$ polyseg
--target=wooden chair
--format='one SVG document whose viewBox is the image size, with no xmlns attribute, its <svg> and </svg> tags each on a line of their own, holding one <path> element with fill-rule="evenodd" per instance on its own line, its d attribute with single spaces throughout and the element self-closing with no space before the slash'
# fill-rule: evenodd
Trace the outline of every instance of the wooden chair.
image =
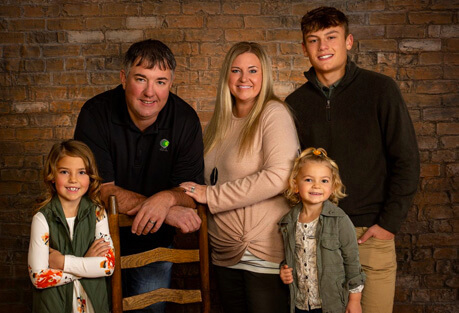
<svg viewBox="0 0 459 313">
<path fill-rule="evenodd" d="M 155 303 L 165 301 L 183 304 L 190 303 L 201 302 L 201 311 L 204 313 L 210 313 L 209 261 L 206 208 L 202 205 L 198 205 L 198 214 L 202 221 L 201 227 L 199 231 L 199 249 L 193 249 L 189 250 L 179 249 L 158 248 L 141 253 L 127 256 L 120 256 L 120 246 L 119 227 L 132 226 L 133 217 L 123 214 L 118 213 L 115 196 L 109 196 L 109 223 L 111 235 L 115 250 L 115 269 L 113 273 L 111 281 L 112 293 L 112 313 L 120 313 L 124 311 L 144 308 Z M 130 297 L 122 298 L 122 292 L 121 269 L 134 268 L 158 261 L 167 261 L 175 263 L 179 263 L 200 262 L 200 285 L 201 289 L 194 290 L 172 289 L 162 288 L 142 294 Z"/>
</svg>

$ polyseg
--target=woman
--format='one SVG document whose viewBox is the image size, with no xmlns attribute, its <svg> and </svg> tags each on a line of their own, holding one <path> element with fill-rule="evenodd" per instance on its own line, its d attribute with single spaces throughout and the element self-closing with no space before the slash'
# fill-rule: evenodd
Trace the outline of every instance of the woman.
<svg viewBox="0 0 459 313">
<path fill-rule="evenodd" d="M 286 200 L 280 195 L 287 186 L 288 176 L 299 148 L 294 124 L 287 108 L 274 94 L 270 60 L 262 47 L 255 43 L 241 42 L 234 45 L 226 55 L 220 75 L 215 111 L 204 135 L 205 175 L 207 186 L 198 185 L 193 182 L 186 182 L 181 185 L 189 196 L 202 203 L 207 203 L 211 214 L 209 218 L 209 233 L 212 250 L 212 262 L 215 266 L 221 303 L 225 312 L 288 312 L 288 291 L 279 279 L 279 264 L 284 258 L 281 234 L 276 223 L 290 210 Z"/>
</svg>

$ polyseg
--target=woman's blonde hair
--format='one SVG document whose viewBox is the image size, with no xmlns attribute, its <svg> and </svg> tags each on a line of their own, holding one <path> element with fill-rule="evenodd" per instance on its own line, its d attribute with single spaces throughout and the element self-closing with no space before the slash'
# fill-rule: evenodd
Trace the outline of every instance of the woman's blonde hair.
<svg viewBox="0 0 459 313">
<path fill-rule="evenodd" d="M 297 187 L 296 178 L 301 168 L 308 162 L 315 162 L 322 163 L 330 169 L 332 173 L 332 193 L 329 199 L 332 203 L 338 204 L 339 200 L 346 197 L 345 191 L 345 187 L 342 182 L 339 173 L 339 168 L 335 161 L 328 157 L 326 151 L 322 148 L 315 148 L 311 147 L 304 150 L 299 157 L 295 159 L 293 168 L 288 181 L 288 189 L 284 193 L 285 196 L 293 206 L 294 205 L 300 202 L 301 198 L 298 192 L 296 192 Z"/>
<path fill-rule="evenodd" d="M 46 160 L 43 171 L 43 177 L 46 188 L 45 200 L 38 204 L 38 210 L 50 202 L 57 192 L 55 187 L 55 183 L 57 171 L 57 164 L 64 156 L 77 157 L 81 158 L 83 161 L 85 166 L 86 172 L 90 179 L 90 183 L 87 194 L 91 201 L 98 206 L 103 206 L 100 197 L 100 188 L 102 179 L 98 174 L 95 158 L 92 152 L 88 146 L 82 142 L 74 140 L 67 140 L 60 143 L 54 144 L 49 153 Z"/>
<path fill-rule="evenodd" d="M 262 84 L 260 92 L 253 107 L 247 117 L 239 139 L 240 145 L 239 151 L 240 155 L 250 151 L 252 141 L 259 123 L 260 117 L 267 103 L 271 100 L 282 101 L 276 97 L 273 90 L 272 67 L 269 57 L 263 48 L 259 44 L 252 42 L 240 42 L 233 45 L 226 55 L 220 73 L 217 96 L 214 113 L 207 127 L 204 137 L 204 155 L 212 150 L 216 144 L 223 140 L 230 127 L 235 103 L 235 98 L 231 95 L 228 83 L 229 76 L 233 62 L 240 55 L 244 53 L 252 53 L 257 56 L 261 64 L 262 78 Z"/>
</svg>

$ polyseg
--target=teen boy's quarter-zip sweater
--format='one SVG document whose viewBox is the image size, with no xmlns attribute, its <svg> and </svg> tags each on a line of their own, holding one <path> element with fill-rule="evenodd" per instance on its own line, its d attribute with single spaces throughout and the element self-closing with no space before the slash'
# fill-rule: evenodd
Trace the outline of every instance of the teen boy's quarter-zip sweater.
<svg viewBox="0 0 459 313">
<path fill-rule="evenodd" d="M 371 71 L 362 69 L 348 59 L 345 75 L 327 98 L 317 82 L 317 78 L 314 67 L 304 74 L 308 81 L 286 98 L 294 117 L 302 150 L 309 147 L 322 147 L 327 151 L 329 156 L 336 161 L 340 169 L 340 174 L 346 189 L 347 197 L 340 201 L 340 206 L 350 217 L 356 227 L 369 227 L 376 224 L 393 233 L 397 232 L 406 216 L 417 188 L 419 177 L 419 155 L 415 133 L 409 114 L 398 87 L 392 79 L 384 75 Z"/>
</svg>

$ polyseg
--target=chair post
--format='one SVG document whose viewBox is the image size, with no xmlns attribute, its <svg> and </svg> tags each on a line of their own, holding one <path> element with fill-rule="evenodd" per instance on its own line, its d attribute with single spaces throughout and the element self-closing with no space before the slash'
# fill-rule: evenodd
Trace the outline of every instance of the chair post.
<svg viewBox="0 0 459 313">
<path fill-rule="evenodd" d="M 111 278 L 112 302 L 112 313 L 123 313 L 121 278 L 121 263 L 120 246 L 119 223 L 119 218 L 118 211 L 116 203 L 116 197 L 112 194 L 109 198 L 109 209 L 108 211 L 110 232 L 114 247 L 115 253 L 115 268 Z"/>
<path fill-rule="evenodd" d="M 202 221 L 200 230 L 199 231 L 199 243 L 200 265 L 201 284 L 202 310 L 203 313 L 210 313 L 210 294 L 209 271 L 209 260 L 208 239 L 207 216 L 206 210 L 206 206 L 198 204 L 198 214 Z"/>
</svg>

